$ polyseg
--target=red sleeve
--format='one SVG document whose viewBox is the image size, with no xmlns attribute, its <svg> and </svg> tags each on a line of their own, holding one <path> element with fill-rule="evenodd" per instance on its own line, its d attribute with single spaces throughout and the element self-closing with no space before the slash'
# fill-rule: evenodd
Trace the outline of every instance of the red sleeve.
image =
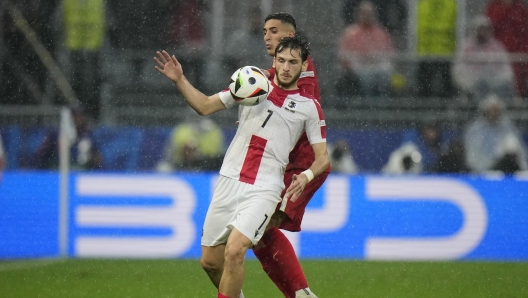
<svg viewBox="0 0 528 298">
<path fill-rule="evenodd" d="M 272 68 L 268 69 L 269 74 L 270 72 L 269 80 L 273 80 L 275 75 L 275 68 Z"/>
<path fill-rule="evenodd" d="M 298 86 L 306 93 L 316 98 L 320 102 L 321 98 L 320 97 L 320 92 L 319 85 L 315 68 L 312 58 L 309 55 L 308 60 L 308 66 L 307 70 L 304 75 L 300 78 L 298 82 Z"/>
</svg>

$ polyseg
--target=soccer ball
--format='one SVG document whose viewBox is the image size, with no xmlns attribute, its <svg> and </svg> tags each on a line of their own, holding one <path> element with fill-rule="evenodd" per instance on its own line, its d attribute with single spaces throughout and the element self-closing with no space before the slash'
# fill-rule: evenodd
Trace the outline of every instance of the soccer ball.
<svg viewBox="0 0 528 298">
<path fill-rule="evenodd" d="M 265 100 L 269 91 L 269 82 L 267 77 L 259 68 L 252 66 L 246 66 L 239 69 L 233 73 L 229 87 L 231 94 L 237 103 L 246 106 L 251 106 L 256 105 Z"/>
</svg>

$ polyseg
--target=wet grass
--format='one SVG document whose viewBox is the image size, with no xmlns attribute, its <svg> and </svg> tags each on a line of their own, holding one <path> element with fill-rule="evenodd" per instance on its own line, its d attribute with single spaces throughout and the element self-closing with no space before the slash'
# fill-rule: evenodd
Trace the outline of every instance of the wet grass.
<svg viewBox="0 0 528 298">
<path fill-rule="evenodd" d="M 439 262 L 374 262 L 352 261 L 302 261 L 303 265 L 311 287 L 320 298 L 337 297 L 528 297 L 528 263 Z M 189 297 L 216 297 L 216 291 L 196 260 L 106 260 L 84 259 L 82 260 L 41 260 L 0 262 L 0 297 Z M 251 260 L 246 264 L 246 278 L 244 286 L 244 293 L 247 298 L 283 297 L 262 271 L 258 262 Z"/>
</svg>

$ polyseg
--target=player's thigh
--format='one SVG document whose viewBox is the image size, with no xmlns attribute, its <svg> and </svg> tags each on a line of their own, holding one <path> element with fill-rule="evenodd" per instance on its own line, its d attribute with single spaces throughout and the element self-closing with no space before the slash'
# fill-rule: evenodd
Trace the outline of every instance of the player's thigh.
<svg viewBox="0 0 528 298">
<path fill-rule="evenodd" d="M 270 221 L 267 226 L 266 229 L 267 230 L 274 227 L 279 227 L 288 217 L 283 211 L 276 209 L 270 220 Z"/>
<path fill-rule="evenodd" d="M 203 227 L 201 245 L 212 247 L 226 243 L 231 230 L 228 226 L 232 221 L 236 219 L 238 204 L 237 199 L 243 195 L 244 187 L 239 181 L 221 176 L 219 177 L 213 196 L 206 215 Z"/>
<path fill-rule="evenodd" d="M 231 233 L 229 237 L 228 241 L 226 245 L 225 254 L 226 259 L 231 259 L 235 257 L 237 258 L 244 257 L 248 249 L 253 245 L 252 240 L 239 231 L 235 227 Z"/>
<path fill-rule="evenodd" d="M 249 239 L 254 245 L 259 241 L 274 213 L 277 205 L 280 201 L 279 193 L 274 191 L 264 190 L 256 186 L 251 186 L 249 190 L 245 194 L 245 200 L 240 202 L 236 218 L 230 226 L 233 230 L 235 228 Z"/>
</svg>

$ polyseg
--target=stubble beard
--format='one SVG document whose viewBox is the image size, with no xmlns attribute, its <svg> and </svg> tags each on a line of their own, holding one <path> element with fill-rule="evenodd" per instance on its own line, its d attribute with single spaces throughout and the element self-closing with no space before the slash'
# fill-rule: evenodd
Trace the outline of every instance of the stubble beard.
<svg viewBox="0 0 528 298">
<path fill-rule="evenodd" d="M 277 72 L 276 70 L 276 74 L 278 85 L 279 87 L 283 89 L 288 89 L 292 87 L 292 86 L 296 86 L 298 79 L 300 78 L 301 72 L 298 73 L 289 83 L 283 82 Z"/>
</svg>

